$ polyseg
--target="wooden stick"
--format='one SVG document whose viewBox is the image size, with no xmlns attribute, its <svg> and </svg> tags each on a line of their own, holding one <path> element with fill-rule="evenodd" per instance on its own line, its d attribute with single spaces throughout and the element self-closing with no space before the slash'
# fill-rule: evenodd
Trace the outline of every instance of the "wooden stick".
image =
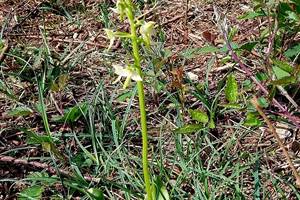
<svg viewBox="0 0 300 200">
<path fill-rule="evenodd" d="M 44 169 L 50 173 L 52 174 L 56 174 L 56 172 L 55 168 L 45 163 L 41 163 L 36 161 L 30 161 L 23 159 L 18 159 L 10 156 L 6 156 L 0 155 L 0 162 L 7 162 L 12 163 L 18 165 L 27 165 L 32 166 L 36 168 Z M 84 176 L 83 178 L 88 181 L 90 181 L 98 183 L 100 182 L 100 178 L 96 178 L 89 176 Z M 59 173 L 60 173 L 65 176 L 69 177 L 73 177 L 72 173 L 63 169 L 59 169 Z"/>
<path fill-rule="evenodd" d="M 282 141 L 276 131 L 274 127 L 259 105 L 258 102 L 257 97 L 256 99 L 255 95 L 251 101 L 251 102 L 255 107 L 256 109 L 262 117 L 268 126 L 273 135 L 276 139 L 284 154 L 290 167 L 291 168 L 294 175 L 296 179 L 296 185 L 299 189 L 300 187 L 300 177 L 295 167 L 292 162 L 291 158 L 289 156 L 288 152 L 285 147 Z"/>
</svg>

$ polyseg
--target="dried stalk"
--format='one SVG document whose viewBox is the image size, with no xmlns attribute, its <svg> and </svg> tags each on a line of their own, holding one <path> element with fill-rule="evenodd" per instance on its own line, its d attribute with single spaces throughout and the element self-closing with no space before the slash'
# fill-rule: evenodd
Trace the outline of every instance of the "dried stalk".
<svg viewBox="0 0 300 200">
<path fill-rule="evenodd" d="M 255 95 L 251 101 L 251 102 L 264 120 L 268 126 L 271 132 L 277 141 L 284 154 L 289 165 L 292 170 L 293 173 L 296 179 L 296 185 L 299 189 L 300 187 L 300 177 L 295 167 L 292 162 L 291 158 L 289 156 L 288 152 L 285 147 L 282 141 L 276 131 L 274 127 L 268 118 L 260 107 L 258 103 L 258 101 Z"/>
<path fill-rule="evenodd" d="M 41 169 L 45 169 L 47 171 L 51 174 L 56 174 L 56 172 L 55 168 L 45 163 L 41 163 L 36 161 L 30 161 L 23 159 L 18 159 L 10 156 L 6 156 L 0 155 L 0 162 L 12 163 L 16 165 L 25 165 L 30 166 Z M 96 178 L 88 176 L 84 176 L 83 178 L 88 181 L 90 181 L 98 183 L 100 182 L 100 178 Z M 59 173 L 60 173 L 65 176 L 69 177 L 73 177 L 71 172 L 61 169 L 59 169 Z"/>
<path fill-rule="evenodd" d="M 238 63 L 241 68 L 245 73 L 259 88 L 265 95 L 269 95 L 269 93 L 267 89 L 254 77 L 252 73 L 241 60 L 235 52 L 232 47 L 230 42 L 228 38 L 228 27 L 226 19 L 226 17 L 224 17 L 222 23 L 221 21 L 221 17 L 218 12 L 216 8 L 214 8 L 214 13 L 216 17 L 217 24 L 224 37 L 226 44 L 228 49 L 231 54 L 232 59 L 237 63 Z M 275 106 L 278 107 L 281 112 L 280 114 L 283 116 L 287 117 L 297 128 L 300 128 L 300 118 L 293 115 L 289 113 L 287 109 L 282 105 L 274 98 L 273 97 L 272 101 Z M 271 48 L 270 45 L 269 48 Z"/>
</svg>

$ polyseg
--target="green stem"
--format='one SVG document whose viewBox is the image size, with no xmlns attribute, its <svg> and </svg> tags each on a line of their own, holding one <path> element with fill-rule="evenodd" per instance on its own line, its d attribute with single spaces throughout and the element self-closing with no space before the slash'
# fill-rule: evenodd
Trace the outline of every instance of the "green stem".
<svg viewBox="0 0 300 200">
<path fill-rule="evenodd" d="M 139 104 L 141 120 L 140 121 L 141 125 L 142 139 L 142 153 L 143 171 L 146 190 L 147 196 L 147 200 L 152 200 L 151 186 L 149 169 L 148 164 L 148 147 L 147 122 L 146 115 L 145 102 L 145 98 L 143 82 L 141 81 L 137 81 Z M 132 51 L 133 49 L 134 64 L 140 76 L 143 77 L 141 66 L 139 51 L 138 44 L 138 38 L 136 32 L 136 25 L 135 25 L 133 12 L 131 8 L 128 8 L 127 13 L 131 29 Z"/>
</svg>

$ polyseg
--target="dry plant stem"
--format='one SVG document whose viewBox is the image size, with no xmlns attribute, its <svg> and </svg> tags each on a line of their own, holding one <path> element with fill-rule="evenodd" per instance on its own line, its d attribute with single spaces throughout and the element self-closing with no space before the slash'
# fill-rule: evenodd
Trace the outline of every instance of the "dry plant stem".
<svg viewBox="0 0 300 200">
<path fill-rule="evenodd" d="M 232 59 L 237 63 L 238 63 L 247 76 L 251 78 L 251 79 L 259 88 L 265 95 L 269 95 L 269 93 L 267 89 L 253 76 L 251 72 L 244 64 L 238 56 L 234 51 L 228 38 L 228 29 L 227 25 L 226 18 L 223 17 L 223 21 L 222 23 L 221 18 L 218 11 L 216 7 L 214 7 L 214 11 L 216 16 L 217 22 L 217 24 L 224 38 L 228 49 L 231 54 Z M 287 109 L 282 106 L 274 97 L 272 100 L 273 104 L 279 108 L 281 112 L 280 115 L 283 116 L 287 117 L 297 128 L 300 128 L 300 118 L 292 115 L 289 113 Z M 269 45 L 269 51 L 273 45 Z"/>
<path fill-rule="evenodd" d="M 283 143 L 280 138 L 271 122 L 270 122 L 268 118 L 263 111 L 259 106 L 258 101 L 256 97 L 253 97 L 252 101 L 251 99 L 251 103 L 255 106 L 256 109 L 262 117 L 268 126 L 273 135 L 277 141 L 285 156 L 290 167 L 291 168 L 294 175 L 296 179 L 296 183 L 297 187 L 300 187 L 300 177 L 295 167 L 292 162 L 291 158 L 290 158 L 288 153 Z"/>
<path fill-rule="evenodd" d="M 272 67 L 270 62 L 270 58 L 273 48 L 276 34 L 278 30 L 278 21 L 275 17 L 274 24 L 273 32 L 272 29 L 272 24 L 269 16 L 268 21 L 269 25 L 269 29 L 270 33 L 272 31 L 272 33 L 269 38 L 268 41 L 268 47 L 266 52 L 265 61 L 267 70 L 270 71 L 272 70 Z M 289 95 L 285 89 L 281 86 L 277 86 L 277 87 L 283 96 L 285 96 L 288 101 L 297 109 L 298 109 L 298 105 L 297 104 Z"/>
<path fill-rule="evenodd" d="M 69 39 L 63 39 L 51 37 L 46 37 L 47 42 L 48 41 L 61 42 L 70 43 L 85 44 L 89 46 L 94 46 L 100 48 L 106 48 L 107 46 L 107 45 L 94 42 L 85 41 L 81 40 Z M 42 37 L 38 35 L 20 35 L 18 36 L 32 39 L 41 39 Z"/>
<path fill-rule="evenodd" d="M 299 106 L 298 105 L 294 100 L 282 86 L 278 85 L 277 87 L 279 91 L 280 91 L 283 96 L 285 96 L 296 109 L 299 110 Z"/>
<path fill-rule="evenodd" d="M 248 77 L 252 78 L 251 79 L 259 88 L 265 95 L 269 95 L 269 93 L 267 89 L 256 79 L 244 64 L 234 51 L 230 43 L 227 39 L 227 32 L 222 29 L 223 34 L 226 41 L 227 46 L 231 54 L 232 59 L 239 64 L 239 65 Z M 300 128 L 300 119 L 297 118 L 299 117 L 293 116 L 288 112 L 286 108 L 285 108 L 274 98 L 273 97 L 272 101 L 276 107 L 277 106 L 280 109 L 284 116 L 286 116 L 293 124 L 299 128 Z"/>
<path fill-rule="evenodd" d="M 150 177 L 148 161 L 148 144 L 147 123 L 146 115 L 145 102 L 145 98 L 143 82 L 141 81 L 137 81 L 139 104 L 141 118 L 140 123 L 141 123 L 142 141 L 142 154 L 143 170 L 145 185 L 147 196 L 147 200 L 152 200 L 151 184 Z M 127 15 L 130 23 L 132 47 L 134 60 L 134 64 L 140 76 L 143 77 L 139 52 L 138 42 L 138 38 L 136 32 L 136 28 L 134 16 L 131 6 L 128 9 Z"/>
<path fill-rule="evenodd" d="M 26 165 L 41 169 L 43 169 L 47 171 L 51 174 L 56 174 L 57 172 L 55 168 L 45 163 L 41 163 L 36 161 L 30 161 L 23 159 L 18 159 L 10 156 L 6 156 L 0 155 L 0 162 L 11 163 L 18 165 Z M 88 176 L 84 176 L 83 178 L 88 181 L 90 181 L 98 183 L 100 182 L 100 178 L 96 178 Z M 68 171 L 61 169 L 59 169 L 59 173 L 60 173 L 65 176 L 72 177 L 72 173 Z"/>
<path fill-rule="evenodd" d="M 278 23 L 277 19 L 275 19 L 274 24 L 274 26 L 273 31 L 268 40 L 268 46 L 266 55 L 266 59 L 265 61 L 267 65 L 267 67 L 270 67 L 270 58 L 272 51 L 273 47 L 276 34 L 278 30 Z M 269 20 L 268 18 L 270 33 L 272 30 L 272 26 L 271 21 L 269 16 Z"/>
</svg>

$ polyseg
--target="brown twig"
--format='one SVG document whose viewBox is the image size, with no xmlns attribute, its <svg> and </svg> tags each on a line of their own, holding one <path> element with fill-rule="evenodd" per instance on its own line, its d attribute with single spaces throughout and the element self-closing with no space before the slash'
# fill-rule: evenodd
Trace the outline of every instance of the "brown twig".
<svg viewBox="0 0 300 200">
<path fill-rule="evenodd" d="M 46 37 L 46 40 L 51 41 L 60 42 L 71 43 L 75 43 L 79 44 L 83 43 L 90 46 L 93 46 L 101 48 L 106 48 L 108 45 L 98 43 L 94 42 L 85 41 L 72 39 L 63 39 L 50 37 Z M 22 36 L 26 38 L 35 39 L 42 39 L 42 36 L 38 35 L 20 35 L 18 36 Z"/>
<path fill-rule="evenodd" d="M 52 174 L 56 174 L 56 172 L 55 168 L 45 163 L 41 163 L 36 161 L 30 161 L 23 159 L 18 159 L 10 156 L 6 156 L 0 155 L 0 162 L 12 163 L 16 165 L 26 165 L 41 169 L 45 169 L 47 171 Z M 96 178 L 89 176 L 84 176 L 83 178 L 88 181 L 90 181 L 98 183 L 100 182 L 100 178 Z M 72 173 L 68 171 L 61 169 L 59 169 L 59 173 L 60 173 L 65 176 L 69 177 L 73 177 Z"/>
<path fill-rule="evenodd" d="M 275 17 L 274 22 L 274 27 L 272 31 L 272 25 L 270 17 L 268 19 L 269 26 L 269 30 L 272 34 L 271 33 L 268 39 L 268 46 L 265 57 L 265 63 L 267 70 L 270 74 L 272 70 L 271 61 L 271 55 L 273 48 L 276 34 L 278 30 L 278 21 Z M 277 86 L 278 89 L 283 96 L 285 96 L 288 101 L 297 109 L 299 108 L 297 104 L 290 96 L 285 89 L 281 86 Z M 275 77 L 272 77 L 272 81 L 273 79 Z M 271 77 L 271 74 L 270 75 Z"/>
<path fill-rule="evenodd" d="M 259 113 L 264 120 L 268 126 L 271 132 L 277 141 L 285 156 L 290 167 L 291 168 L 294 175 L 296 179 L 296 186 L 299 187 L 300 187 L 300 177 L 295 167 L 292 162 L 291 158 L 290 158 L 288 153 L 282 141 L 276 131 L 274 127 L 268 118 L 260 107 L 258 103 L 258 101 L 255 95 L 251 101 L 251 102 Z"/>
<path fill-rule="evenodd" d="M 188 22 L 188 18 L 189 4 L 189 0 L 186 0 L 185 11 L 185 15 L 184 24 L 185 28 L 184 39 L 184 44 L 188 44 L 189 35 Z"/>
<path fill-rule="evenodd" d="M 225 21 L 221 22 L 221 18 L 215 7 L 215 14 L 217 19 L 217 23 L 221 32 L 222 32 L 224 38 L 228 49 L 231 54 L 232 59 L 237 63 L 238 63 L 242 70 L 246 72 L 245 73 L 259 88 L 265 95 L 269 95 L 269 93 L 267 89 L 252 75 L 252 73 L 241 60 L 238 56 L 233 49 L 231 44 L 228 38 L 228 27 L 225 17 L 223 20 Z M 282 113 L 280 114 L 288 118 L 295 126 L 299 128 L 300 126 L 300 118 L 295 116 L 294 116 L 288 112 L 288 110 L 284 107 L 274 98 L 273 97 L 272 101 L 275 106 L 279 108 L 279 109 Z"/>
<path fill-rule="evenodd" d="M 185 12 L 184 14 L 178 15 L 167 21 L 162 23 L 161 26 L 164 26 L 177 20 L 181 18 L 185 17 Z"/>
</svg>

